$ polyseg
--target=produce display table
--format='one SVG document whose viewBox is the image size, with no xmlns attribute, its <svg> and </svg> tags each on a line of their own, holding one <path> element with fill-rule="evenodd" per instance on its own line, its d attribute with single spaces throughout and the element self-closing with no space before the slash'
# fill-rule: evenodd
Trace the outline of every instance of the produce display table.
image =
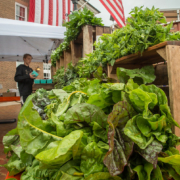
<svg viewBox="0 0 180 180">
<path fill-rule="evenodd" d="M 20 101 L 20 97 L 0 97 L 0 102 L 5 102 L 16 101 Z"/>
<path fill-rule="evenodd" d="M 128 55 L 116 60 L 114 66 L 108 66 L 108 77 L 115 78 L 116 76 L 116 69 L 119 67 L 130 69 L 140 68 L 147 65 L 152 65 L 157 64 L 157 68 L 158 67 L 158 63 L 163 62 L 167 62 L 166 67 L 166 68 L 162 68 L 158 68 L 158 72 L 156 72 L 156 74 L 158 81 L 157 80 L 152 84 L 159 85 L 168 85 L 166 91 L 169 91 L 169 98 L 171 110 L 173 116 L 176 121 L 180 124 L 180 80 L 179 75 L 180 77 L 180 41 L 168 41 L 156 45 L 149 48 L 142 53 L 142 56 L 140 53 Z M 179 129 L 175 126 L 174 132 L 176 135 L 180 137 L 180 133 Z M 167 79 L 167 84 L 164 84 L 164 79 Z M 180 150 L 180 146 L 176 149 Z M 167 73 L 168 78 L 165 77 Z M 166 74 L 164 71 L 165 69 L 166 69 Z"/>
<path fill-rule="evenodd" d="M 54 89 L 54 84 L 34 84 L 33 87 L 33 93 L 37 90 L 41 88 L 48 90 L 50 90 Z"/>
<path fill-rule="evenodd" d="M 65 68 L 65 70 L 68 66 L 68 62 L 69 64 L 72 60 L 72 64 L 74 65 L 82 58 L 86 57 L 86 54 L 92 53 L 94 48 L 93 45 L 96 40 L 101 36 L 104 34 L 111 34 L 111 28 L 106 26 L 99 26 L 85 25 L 82 29 L 77 38 L 75 39 L 77 40 L 71 41 L 71 42 L 68 50 L 64 51 L 63 55 L 60 58 L 56 63 L 56 67 L 51 66 L 51 74 L 54 75 L 55 75 L 55 73 L 60 67 L 64 66 Z"/>
</svg>

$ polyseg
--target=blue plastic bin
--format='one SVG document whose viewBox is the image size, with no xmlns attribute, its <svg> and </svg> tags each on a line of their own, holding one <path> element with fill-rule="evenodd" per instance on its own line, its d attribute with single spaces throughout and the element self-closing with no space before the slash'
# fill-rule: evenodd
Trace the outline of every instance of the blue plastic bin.
<svg viewBox="0 0 180 180">
<path fill-rule="evenodd" d="M 47 80 L 45 79 L 41 79 L 41 84 L 46 84 Z"/>
<path fill-rule="evenodd" d="M 37 77 L 39 74 L 35 71 L 33 71 L 32 74 L 33 76 Z"/>
<path fill-rule="evenodd" d="M 47 84 L 52 84 L 53 80 L 52 82 L 52 79 L 47 79 Z"/>
<path fill-rule="evenodd" d="M 39 79 L 35 79 L 34 82 L 36 84 L 41 84 L 41 80 Z"/>
</svg>

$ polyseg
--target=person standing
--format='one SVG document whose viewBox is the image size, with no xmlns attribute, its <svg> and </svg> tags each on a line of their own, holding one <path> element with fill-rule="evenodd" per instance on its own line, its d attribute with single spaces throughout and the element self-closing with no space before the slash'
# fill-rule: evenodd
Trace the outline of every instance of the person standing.
<svg viewBox="0 0 180 180">
<path fill-rule="evenodd" d="M 32 56 L 29 54 L 24 54 L 23 58 L 24 64 L 20 65 L 16 68 L 16 73 L 14 79 L 18 84 L 18 87 L 20 94 L 22 106 L 24 104 L 27 98 L 32 92 L 32 86 L 34 82 L 35 77 L 31 74 L 33 70 L 29 66 L 32 60 Z"/>
</svg>

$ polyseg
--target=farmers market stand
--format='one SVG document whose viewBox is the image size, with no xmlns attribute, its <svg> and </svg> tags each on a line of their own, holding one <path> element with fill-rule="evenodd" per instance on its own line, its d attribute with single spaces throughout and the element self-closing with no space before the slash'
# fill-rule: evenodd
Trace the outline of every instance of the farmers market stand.
<svg viewBox="0 0 180 180">
<path fill-rule="evenodd" d="M 93 46 L 94 42 L 98 39 L 98 37 L 103 35 L 104 34 L 111 34 L 111 29 L 110 27 L 102 26 L 95 26 L 87 25 L 83 27 L 82 30 L 78 36 L 76 40 L 72 41 L 71 42 L 68 50 L 64 51 L 64 53 L 56 63 L 56 67 L 52 67 L 51 70 L 51 74 L 54 75 L 57 70 L 61 67 L 64 66 L 66 70 L 68 63 L 70 63 L 72 60 L 72 64 L 75 65 L 80 59 L 85 57 L 86 55 L 87 54 L 92 53 L 94 48 Z"/>
<path fill-rule="evenodd" d="M 156 69 L 156 73 L 157 79 L 153 84 L 157 85 L 161 87 L 161 85 L 170 85 L 164 89 L 167 89 L 165 90 L 166 94 L 167 94 L 169 90 L 169 98 L 171 110 L 173 116 L 176 122 L 177 121 L 180 125 L 180 70 L 180 41 L 167 41 L 169 42 L 164 42 L 151 47 L 144 51 L 142 55 L 138 53 L 139 54 L 132 54 L 121 58 L 116 60 L 114 66 L 108 66 L 108 77 L 115 78 L 116 78 L 116 71 L 117 67 L 121 67 L 125 68 L 130 69 L 140 68 L 147 65 L 154 65 L 154 64 L 167 61 L 167 65 L 164 65 L 164 67 L 159 67 L 162 66 L 157 64 Z M 180 130 L 176 126 L 174 130 L 176 135 L 180 137 Z M 168 77 L 167 84 L 163 84 L 166 82 L 166 70 L 167 68 L 167 73 Z M 180 145 L 177 149 L 180 151 Z"/>
</svg>

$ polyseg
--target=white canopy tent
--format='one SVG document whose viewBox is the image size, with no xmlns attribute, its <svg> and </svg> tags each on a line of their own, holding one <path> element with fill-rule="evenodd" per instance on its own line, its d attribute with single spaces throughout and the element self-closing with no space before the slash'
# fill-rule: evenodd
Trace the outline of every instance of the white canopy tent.
<svg viewBox="0 0 180 180">
<path fill-rule="evenodd" d="M 0 18 L 0 61 L 21 61 L 23 60 L 23 56 L 26 52 L 27 53 L 31 54 L 33 57 L 33 61 L 36 62 L 42 62 L 45 60 L 49 60 L 50 55 L 52 51 L 53 50 L 63 41 L 64 37 L 64 33 L 67 29 L 65 27 L 53 26 L 46 25 L 21 21 Z"/>
</svg>

